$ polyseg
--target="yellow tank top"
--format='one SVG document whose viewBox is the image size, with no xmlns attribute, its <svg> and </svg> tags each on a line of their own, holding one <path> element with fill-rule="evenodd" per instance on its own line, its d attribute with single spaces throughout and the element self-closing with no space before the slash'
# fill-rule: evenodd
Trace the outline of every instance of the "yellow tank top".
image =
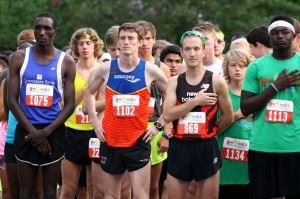
<svg viewBox="0 0 300 199">
<path fill-rule="evenodd" d="M 65 123 L 65 126 L 69 127 L 73 129 L 86 131 L 89 130 L 93 130 L 93 126 L 92 125 L 90 122 L 88 115 L 84 115 L 82 111 L 82 102 L 84 101 L 81 101 L 75 108 L 75 110 Z M 75 93 L 78 94 L 78 93 L 83 91 L 86 87 L 88 79 L 82 76 L 78 73 L 76 73 L 75 82 L 74 80 L 75 88 Z"/>
</svg>

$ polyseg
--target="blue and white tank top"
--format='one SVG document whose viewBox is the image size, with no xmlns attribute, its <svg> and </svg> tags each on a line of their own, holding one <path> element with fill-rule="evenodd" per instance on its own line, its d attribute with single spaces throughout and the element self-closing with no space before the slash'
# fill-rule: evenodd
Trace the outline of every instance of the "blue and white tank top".
<svg viewBox="0 0 300 199">
<path fill-rule="evenodd" d="M 47 124 L 52 122 L 57 116 L 61 110 L 61 102 L 63 94 L 63 86 L 61 74 L 61 67 L 64 56 L 64 52 L 58 51 L 54 58 L 50 63 L 46 64 L 39 64 L 35 59 L 33 53 L 33 48 L 29 46 L 26 51 L 24 62 L 20 71 L 20 92 L 19 103 L 21 108 L 30 122 L 33 124 Z"/>
</svg>

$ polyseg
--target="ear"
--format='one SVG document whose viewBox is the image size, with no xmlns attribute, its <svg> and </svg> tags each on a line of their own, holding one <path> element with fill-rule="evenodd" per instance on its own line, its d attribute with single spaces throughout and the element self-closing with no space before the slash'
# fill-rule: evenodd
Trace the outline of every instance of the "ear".
<svg viewBox="0 0 300 199">
<path fill-rule="evenodd" d="M 256 47 L 260 49 L 262 46 L 262 44 L 258 42 L 254 43 L 256 44 Z"/>
<path fill-rule="evenodd" d="M 297 33 L 295 37 L 295 38 L 298 44 L 299 42 L 300 44 L 300 33 Z"/>
</svg>

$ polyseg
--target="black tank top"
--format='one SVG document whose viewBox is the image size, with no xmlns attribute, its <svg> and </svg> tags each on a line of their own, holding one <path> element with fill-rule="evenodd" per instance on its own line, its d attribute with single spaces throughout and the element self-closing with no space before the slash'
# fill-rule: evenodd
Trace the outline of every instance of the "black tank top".
<svg viewBox="0 0 300 199">
<path fill-rule="evenodd" d="M 182 139 L 197 139 L 201 138 L 202 139 L 211 138 L 215 136 L 217 132 L 217 117 L 218 105 L 217 103 L 214 105 L 201 106 L 197 106 L 190 112 L 195 112 L 197 115 L 200 111 L 202 116 L 205 121 L 205 124 L 190 124 L 184 127 L 179 122 L 179 120 L 175 120 L 173 123 L 175 135 L 173 135 L 177 138 Z M 176 93 L 177 99 L 177 105 L 182 104 L 194 98 L 201 89 L 206 89 L 205 93 L 214 93 L 212 79 L 213 73 L 209 71 L 205 71 L 205 73 L 201 81 L 196 85 L 190 85 L 186 80 L 186 73 L 179 75 L 177 81 Z M 192 129 L 191 132 L 183 132 L 187 126 L 188 130 Z M 180 124 L 182 127 L 180 129 L 179 126 Z"/>
<path fill-rule="evenodd" d="M 160 116 L 162 112 L 162 94 L 160 90 L 155 83 L 151 83 L 151 97 L 154 98 L 155 98 L 154 111 L 153 115 L 149 118 L 149 122 L 153 122 L 157 121 L 157 120 Z M 155 63 L 153 63 L 159 67 L 160 67 L 160 61 L 156 60 L 155 59 Z"/>
</svg>

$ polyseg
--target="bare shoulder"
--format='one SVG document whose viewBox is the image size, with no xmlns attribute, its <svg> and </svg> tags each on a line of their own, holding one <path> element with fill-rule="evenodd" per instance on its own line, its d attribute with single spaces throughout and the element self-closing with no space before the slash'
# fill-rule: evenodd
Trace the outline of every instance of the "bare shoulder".
<svg viewBox="0 0 300 199">
<path fill-rule="evenodd" d="M 172 76 L 174 77 L 170 77 L 168 80 L 168 87 L 174 88 L 175 87 L 176 89 L 177 86 L 178 76 Z"/>
<path fill-rule="evenodd" d="M 227 90 L 227 83 L 224 77 L 220 75 L 216 74 L 213 74 L 212 80 L 213 84 L 214 91 L 218 94 L 219 93 L 227 92 L 228 88 Z"/>
<path fill-rule="evenodd" d="M 75 62 L 72 56 L 71 56 L 67 54 L 65 54 L 62 64 L 62 67 L 75 67 Z"/>
<path fill-rule="evenodd" d="M 102 79 L 106 81 L 107 80 L 110 73 L 110 63 L 112 62 L 108 61 L 106 62 L 101 62 L 97 63 L 93 70 L 93 71 L 90 76 L 90 79 L 94 81 L 95 80 Z"/>
<path fill-rule="evenodd" d="M 23 49 L 21 50 L 19 50 L 15 52 L 10 56 L 9 63 L 10 67 L 21 67 L 24 61 L 25 57 L 25 50 Z"/>
<path fill-rule="evenodd" d="M 157 76 L 158 74 L 162 74 L 163 72 L 156 64 L 146 61 L 145 67 L 146 73 L 147 73 L 151 76 Z"/>
<path fill-rule="evenodd" d="M 161 66 L 160 64 L 161 69 L 165 74 L 167 77 L 168 78 L 170 78 L 171 77 L 170 70 L 168 66 L 162 62 L 161 61 Z"/>
</svg>

